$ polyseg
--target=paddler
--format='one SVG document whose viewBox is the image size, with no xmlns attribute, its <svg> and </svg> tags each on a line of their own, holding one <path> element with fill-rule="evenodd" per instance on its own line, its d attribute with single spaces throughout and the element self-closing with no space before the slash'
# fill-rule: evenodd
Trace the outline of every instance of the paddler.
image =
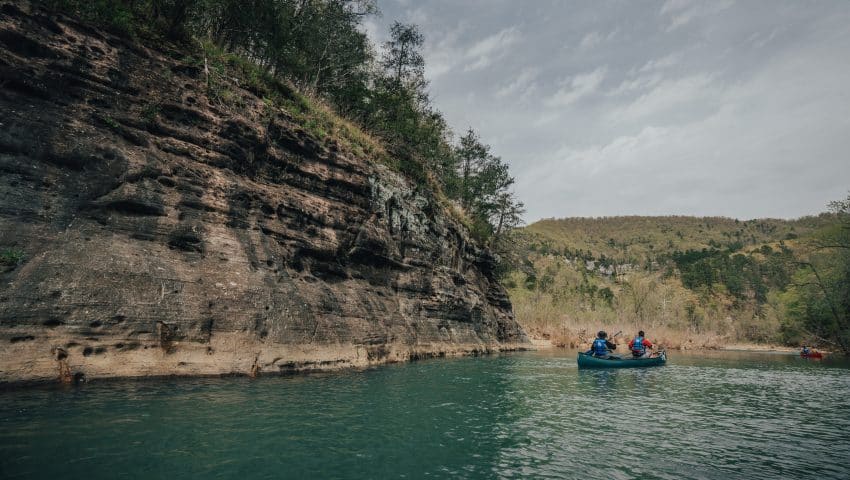
<svg viewBox="0 0 850 480">
<path fill-rule="evenodd" d="M 637 335 L 634 339 L 630 340 L 629 344 L 629 348 L 631 351 L 634 358 L 641 358 L 647 356 L 647 349 L 652 349 L 653 347 L 652 343 L 647 339 L 646 340 L 644 331 L 640 330 Z"/>
<path fill-rule="evenodd" d="M 601 358 L 610 358 L 610 351 L 615 350 L 617 345 L 607 340 L 607 333 L 604 331 L 599 331 L 596 338 L 591 345 L 591 349 L 586 352 L 586 354 Z"/>
</svg>

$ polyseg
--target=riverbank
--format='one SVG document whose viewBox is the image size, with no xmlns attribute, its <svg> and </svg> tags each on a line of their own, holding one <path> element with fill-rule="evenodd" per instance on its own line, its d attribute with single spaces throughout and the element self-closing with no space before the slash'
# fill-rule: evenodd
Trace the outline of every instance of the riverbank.
<svg viewBox="0 0 850 480">
<path fill-rule="evenodd" d="M 201 377 L 282 375 L 351 369 L 356 370 L 385 364 L 409 362 L 422 359 L 486 355 L 496 353 L 529 350 L 533 345 L 526 343 L 437 343 L 409 345 L 387 344 L 378 346 L 342 345 L 334 347 L 324 346 L 249 344 L 236 335 L 220 335 L 211 346 L 186 344 L 181 349 L 170 353 L 153 344 L 114 354 L 121 357 L 120 361 L 106 358 L 102 355 L 68 355 L 67 350 L 53 347 L 54 356 L 39 356 L 22 350 L 21 344 L 15 345 L 20 351 L 0 366 L 0 389 L 52 383 L 82 383 L 94 380 L 178 377 Z M 50 345 L 36 341 L 27 343 L 24 347 L 50 351 Z"/>
<path fill-rule="evenodd" d="M 780 345 L 747 343 L 736 343 L 723 346 L 718 350 L 731 351 L 764 352 L 776 352 L 799 353 L 800 349 L 799 348 Z M 827 350 L 817 349 L 822 353 L 829 353 Z"/>
<path fill-rule="evenodd" d="M 717 338 L 712 337 L 712 341 L 702 344 L 693 341 L 677 342 L 670 342 L 667 337 L 661 337 L 661 341 L 656 341 L 650 336 L 656 347 L 670 350 L 717 351 L 766 352 L 799 353 L 799 348 L 782 345 L 747 342 L 734 342 L 723 344 L 717 342 Z M 530 334 L 530 339 L 535 349 L 545 350 L 552 349 L 571 349 L 588 347 L 593 340 L 582 341 L 581 337 L 577 335 L 571 337 L 560 335 L 549 335 L 537 333 L 538 334 Z M 621 335 L 617 339 L 620 344 L 627 344 L 630 337 Z M 818 351 L 826 354 L 830 351 L 818 348 Z"/>
</svg>

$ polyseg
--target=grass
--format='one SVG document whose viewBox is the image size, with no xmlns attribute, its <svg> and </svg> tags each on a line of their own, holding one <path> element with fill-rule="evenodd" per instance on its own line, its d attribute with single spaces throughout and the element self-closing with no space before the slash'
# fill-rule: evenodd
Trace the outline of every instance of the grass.
<svg viewBox="0 0 850 480">
<path fill-rule="evenodd" d="M 111 117 L 106 115 L 95 114 L 96 118 L 99 120 L 111 129 L 117 131 L 121 129 L 121 127 L 119 123 Z"/>
<path fill-rule="evenodd" d="M 281 111 L 317 141 L 327 146 L 335 144 L 342 150 L 359 158 L 381 162 L 392 167 L 393 163 L 383 144 L 354 122 L 341 116 L 323 99 L 300 92 L 293 85 L 272 76 L 251 60 L 225 51 L 210 40 L 201 40 L 200 44 L 202 57 L 187 57 L 188 63 L 208 69 L 207 87 L 209 96 L 224 106 L 234 108 L 243 107 L 239 89 L 245 89 L 263 100 L 261 119 L 264 123 L 273 122 Z"/>
<path fill-rule="evenodd" d="M 25 260 L 26 256 L 23 250 L 16 249 L 6 249 L 0 252 L 0 265 L 13 267 L 21 264 Z"/>
</svg>

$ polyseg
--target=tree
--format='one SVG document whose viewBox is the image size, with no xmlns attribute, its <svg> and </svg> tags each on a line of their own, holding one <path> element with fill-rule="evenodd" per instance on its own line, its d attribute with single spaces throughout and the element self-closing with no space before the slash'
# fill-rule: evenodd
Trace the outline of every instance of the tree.
<svg viewBox="0 0 850 480">
<path fill-rule="evenodd" d="M 389 72 L 396 89 L 400 89 L 405 86 L 416 91 L 424 88 L 424 59 L 418 51 L 424 43 L 424 37 L 419 31 L 417 26 L 413 24 L 403 24 L 397 21 L 390 28 L 391 39 L 384 44 L 385 51 L 380 65 Z"/>
<path fill-rule="evenodd" d="M 598 293 L 600 298 L 604 301 L 606 306 L 609 308 L 613 308 L 614 294 L 612 290 L 608 287 L 603 287 L 605 288 L 600 289 Z"/>
<path fill-rule="evenodd" d="M 647 307 L 647 300 L 652 292 L 656 290 L 657 284 L 651 277 L 643 278 L 635 276 L 623 282 L 623 293 L 628 302 L 633 315 L 633 320 L 643 322 L 645 319 Z"/>
<path fill-rule="evenodd" d="M 515 181 L 509 174 L 508 166 L 498 157 L 490 154 L 490 146 L 482 143 L 474 130 L 469 129 L 459 142 L 455 149 L 456 169 L 458 178 L 455 184 L 456 190 L 451 192 L 452 196 L 460 201 L 461 205 L 473 221 L 473 234 L 480 239 L 496 238 L 520 224 L 524 208 L 509 189 Z"/>
<path fill-rule="evenodd" d="M 490 238 L 488 244 L 491 250 L 498 255 L 500 260 L 497 273 L 500 277 L 506 275 L 513 269 L 517 268 L 521 261 L 527 258 L 528 247 L 527 237 L 517 229 L 522 223 L 522 215 L 525 211 L 523 203 L 516 200 L 513 193 L 506 192 L 500 198 L 497 214 L 491 222 L 495 225 L 493 234 Z"/>
<path fill-rule="evenodd" d="M 786 332 L 801 331 L 804 335 L 838 347 L 846 354 L 850 355 L 850 194 L 847 199 L 831 203 L 830 207 L 837 220 L 835 224 L 820 231 L 810 243 L 811 251 L 798 262 L 799 268 L 792 278 L 792 282 L 783 297 L 788 315 L 788 322 L 785 326 Z"/>
<path fill-rule="evenodd" d="M 490 147 L 482 143 L 476 133 L 470 127 L 464 136 L 460 138 L 459 143 L 455 150 L 455 155 L 458 160 L 458 164 L 460 179 L 460 188 L 458 195 L 461 201 L 461 205 L 468 210 L 471 206 L 477 189 L 474 185 L 474 178 L 490 156 L 489 151 Z"/>
</svg>

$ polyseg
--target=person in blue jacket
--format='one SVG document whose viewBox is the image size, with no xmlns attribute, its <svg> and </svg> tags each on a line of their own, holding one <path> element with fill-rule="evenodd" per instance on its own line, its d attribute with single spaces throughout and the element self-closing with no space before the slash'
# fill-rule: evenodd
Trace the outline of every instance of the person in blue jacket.
<svg viewBox="0 0 850 480">
<path fill-rule="evenodd" d="M 607 340 L 607 333 L 604 331 L 599 331 L 596 338 L 593 342 L 590 349 L 586 352 L 586 354 L 601 358 L 610 358 L 610 352 L 616 349 L 617 345 Z"/>
</svg>

